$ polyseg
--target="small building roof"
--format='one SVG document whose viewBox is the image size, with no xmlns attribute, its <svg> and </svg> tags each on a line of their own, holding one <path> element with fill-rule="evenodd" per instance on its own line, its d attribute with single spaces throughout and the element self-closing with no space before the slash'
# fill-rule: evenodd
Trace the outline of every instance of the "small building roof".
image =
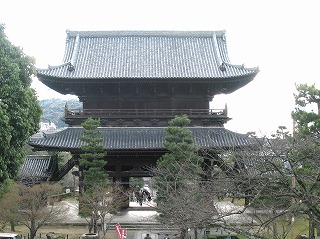
<svg viewBox="0 0 320 239">
<path fill-rule="evenodd" d="M 56 81 L 64 82 L 66 78 L 74 83 L 83 82 L 101 83 L 102 79 L 117 82 L 125 82 L 129 79 L 173 80 L 182 79 L 186 80 L 203 79 L 228 79 L 230 82 L 235 81 L 245 81 L 246 84 L 251 81 L 259 71 L 258 67 L 252 68 L 247 68 L 242 65 L 234 65 L 230 63 L 228 55 L 225 35 L 225 31 L 67 31 L 67 39 L 63 63 L 57 66 L 49 66 L 48 69 L 37 69 L 39 79 L 53 89 Z"/>
<path fill-rule="evenodd" d="M 43 155 L 28 155 L 25 161 L 21 167 L 17 177 L 17 180 L 22 182 L 26 184 L 33 184 L 45 181 L 48 181 L 54 174 L 58 168 L 57 156 Z"/>
<path fill-rule="evenodd" d="M 120 150 L 125 151 L 154 151 L 165 150 L 163 144 L 167 135 L 164 127 L 102 127 L 98 129 L 101 131 L 100 137 L 103 138 L 103 146 L 108 151 L 116 151 Z M 253 145 L 254 141 L 246 135 L 233 132 L 228 130 L 223 127 L 185 127 L 192 131 L 192 136 L 195 143 L 203 149 L 212 149 L 242 147 Z M 29 141 L 29 145 L 33 146 L 36 149 L 45 149 L 67 151 L 79 150 L 85 143 L 79 140 L 83 133 L 83 127 L 71 127 L 64 130 L 46 137 Z"/>
</svg>

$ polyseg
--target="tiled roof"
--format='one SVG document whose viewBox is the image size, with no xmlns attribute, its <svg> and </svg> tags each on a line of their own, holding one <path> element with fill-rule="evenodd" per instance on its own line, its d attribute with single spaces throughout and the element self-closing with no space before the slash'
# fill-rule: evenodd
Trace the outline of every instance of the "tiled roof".
<svg viewBox="0 0 320 239">
<path fill-rule="evenodd" d="M 38 75 L 41 81 L 41 77 L 49 77 L 79 79 L 100 79 L 104 78 L 111 79 L 145 78 L 161 79 L 172 78 L 226 78 L 253 75 L 257 74 L 259 68 L 246 68 L 243 66 L 232 65 L 229 61 L 224 31 L 196 31 L 192 32 L 170 31 L 115 31 L 99 32 L 68 31 L 64 59 L 61 65 L 38 70 Z"/>
<path fill-rule="evenodd" d="M 163 127 L 103 127 L 98 129 L 102 132 L 100 137 L 104 139 L 103 145 L 107 151 L 120 150 L 130 151 L 131 150 L 164 150 L 163 143 L 167 134 Z M 228 130 L 222 127 L 190 127 L 194 141 L 203 149 L 216 148 L 242 147 L 245 146 L 252 145 L 253 141 L 245 135 L 236 133 Z M 29 141 L 29 145 L 39 149 L 49 149 L 72 150 L 80 149 L 80 148 L 84 143 L 79 140 L 83 133 L 83 127 L 71 127 L 57 133 L 41 139 L 37 139 Z"/>
<path fill-rule="evenodd" d="M 50 179 L 58 168 L 57 159 L 55 156 L 43 155 L 29 155 L 26 159 L 21 168 L 17 177 L 17 180 L 21 181 L 25 183 L 36 183 L 42 181 L 46 181 Z"/>
</svg>

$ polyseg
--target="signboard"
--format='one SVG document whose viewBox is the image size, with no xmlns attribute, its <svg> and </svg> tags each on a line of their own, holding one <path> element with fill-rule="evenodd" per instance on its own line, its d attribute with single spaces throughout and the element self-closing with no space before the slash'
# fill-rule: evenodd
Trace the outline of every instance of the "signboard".
<svg viewBox="0 0 320 239">
<path fill-rule="evenodd" d="M 126 238 L 127 234 L 127 232 L 126 228 L 121 228 L 120 224 L 117 223 L 115 226 L 115 230 L 118 237 L 118 239 L 122 239 Z"/>
<path fill-rule="evenodd" d="M 121 231 L 122 239 L 125 239 L 127 235 L 127 231 L 126 228 L 122 228 L 120 229 Z"/>
</svg>

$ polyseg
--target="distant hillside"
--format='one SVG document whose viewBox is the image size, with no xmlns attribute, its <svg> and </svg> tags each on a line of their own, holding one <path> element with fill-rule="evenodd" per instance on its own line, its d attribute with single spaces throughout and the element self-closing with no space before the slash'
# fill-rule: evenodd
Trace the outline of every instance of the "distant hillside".
<svg viewBox="0 0 320 239">
<path fill-rule="evenodd" d="M 43 114 L 41 120 L 43 122 L 51 122 L 55 124 L 58 128 L 65 127 L 67 126 L 62 119 L 63 119 L 64 115 L 64 111 L 66 103 L 68 104 L 68 108 L 71 109 L 82 109 L 82 103 L 77 100 L 78 99 L 65 100 L 53 98 L 51 99 L 40 100 L 40 106 L 41 106 L 43 110 Z"/>
</svg>

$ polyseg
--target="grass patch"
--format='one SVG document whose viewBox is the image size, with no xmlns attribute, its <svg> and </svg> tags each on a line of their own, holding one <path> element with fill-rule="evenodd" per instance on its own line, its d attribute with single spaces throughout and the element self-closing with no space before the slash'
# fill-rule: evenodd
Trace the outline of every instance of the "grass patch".
<svg viewBox="0 0 320 239">
<path fill-rule="evenodd" d="M 295 239 L 298 235 L 308 235 L 309 233 L 309 221 L 307 219 L 303 218 L 297 218 L 295 222 L 293 227 Z M 290 229 L 287 237 L 285 238 L 290 239 L 291 237 L 291 233 L 292 229 L 291 226 L 291 222 L 289 226 Z"/>
<path fill-rule="evenodd" d="M 227 234 L 209 234 L 204 236 L 204 239 L 229 239 L 227 238 L 234 239 L 246 239 L 246 237 L 242 236 L 241 235 L 232 233 L 232 235 L 231 233 L 229 238 Z"/>
<path fill-rule="evenodd" d="M 244 206 L 245 204 L 245 200 L 243 198 L 239 199 L 225 198 L 222 200 L 225 201 L 232 202 L 234 205 L 239 206 Z M 233 203 L 232 201 L 233 199 Z"/>
<path fill-rule="evenodd" d="M 298 235 L 308 235 L 309 233 L 309 224 L 308 219 L 300 217 L 302 218 L 297 218 L 295 222 L 293 227 L 292 227 L 290 219 L 280 219 L 276 221 L 277 238 L 286 239 L 291 239 L 292 237 L 292 229 L 294 233 L 293 234 L 295 239 Z M 268 227 L 264 229 L 264 233 L 260 234 L 268 238 L 273 238 L 273 232 L 272 228 L 273 228 L 272 222 L 271 222 Z"/>
</svg>

